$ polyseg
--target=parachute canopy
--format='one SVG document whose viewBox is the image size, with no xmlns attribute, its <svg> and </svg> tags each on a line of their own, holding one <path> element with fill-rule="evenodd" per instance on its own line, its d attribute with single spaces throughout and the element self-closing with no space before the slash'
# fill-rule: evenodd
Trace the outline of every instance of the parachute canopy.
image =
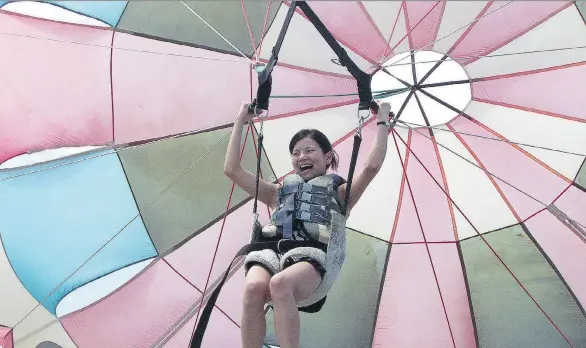
<svg viewBox="0 0 586 348">
<path fill-rule="evenodd" d="M 236 252 L 249 241 L 253 199 L 223 175 L 223 162 L 233 121 L 240 104 L 254 99 L 258 86 L 256 66 L 268 62 L 288 12 L 290 2 L 140 1 L 0 2 L 0 240 L 0 346 L 21 348 L 76 347 L 187 347 L 202 308 Z M 391 102 L 397 123 L 390 131 L 384 165 L 348 218 L 346 263 L 321 312 L 301 315 L 301 347 L 586 347 L 586 277 L 586 165 L 586 5 L 571 1 L 329 1 L 308 3 L 352 61 L 372 78 L 373 97 Z M 341 159 L 338 175 L 347 176 L 358 115 L 357 82 L 302 11 L 294 11 L 273 72 L 269 113 L 263 123 L 262 179 L 278 183 L 292 168 L 287 146 L 291 136 L 301 128 L 318 128 L 328 136 Z M 244 272 L 238 263 L 218 298 L 203 343 L 203 347 L 239 347 Z M 255 173 L 259 120 L 245 130 L 242 145 L 242 166 Z M 365 163 L 377 127 L 372 116 L 364 124 L 356 171 Z M 278 346 L 269 309 L 266 345 Z M 260 204 L 260 222 L 268 223 L 271 211 Z"/>
</svg>

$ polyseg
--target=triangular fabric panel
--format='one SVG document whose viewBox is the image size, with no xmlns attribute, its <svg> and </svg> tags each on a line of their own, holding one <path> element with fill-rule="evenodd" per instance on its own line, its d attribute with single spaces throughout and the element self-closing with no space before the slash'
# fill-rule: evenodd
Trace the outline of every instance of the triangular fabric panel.
<svg viewBox="0 0 586 348">
<path fill-rule="evenodd" d="M 407 19 L 407 31 L 411 50 L 432 50 L 433 46 L 432 42 L 436 40 L 437 32 L 442 19 L 442 14 L 447 3 L 442 0 L 436 1 L 403 2 Z"/>
<path fill-rule="evenodd" d="M 164 40 L 191 44 L 225 52 L 239 56 L 241 52 L 248 56 L 254 54 L 254 49 L 250 35 L 251 32 L 257 43 L 261 36 L 268 7 L 268 2 L 257 2 L 245 4 L 246 15 L 240 2 L 191 1 L 179 2 L 166 2 L 147 1 L 143 2 L 129 2 L 117 28 L 160 38 Z M 279 2 L 271 3 L 268 15 L 267 27 L 270 25 L 279 7 Z M 206 22 L 229 41 L 231 45 L 207 25 Z"/>
<path fill-rule="evenodd" d="M 388 55 L 393 53 L 391 39 L 393 37 L 401 37 L 405 36 L 405 24 L 403 12 L 404 7 L 403 2 L 395 1 L 361 1 L 361 5 L 365 8 L 368 14 L 383 36 L 384 40 L 388 43 L 385 56 L 388 57 Z M 400 35 L 393 35 L 394 33 L 400 31 Z M 407 39 L 402 42 L 407 43 Z M 401 21 L 402 25 L 398 23 Z"/>
<path fill-rule="evenodd" d="M 405 166 L 407 183 L 403 190 L 403 199 L 411 199 L 404 196 L 412 197 L 415 205 L 415 215 L 410 216 L 407 220 L 421 223 L 425 242 L 436 242 L 455 241 L 454 227 L 450 210 L 450 203 L 444 181 L 444 175 L 443 170 L 440 166 L 434 143 L 429 139 L 417 132 L 411 132 L 409 144 L 407 139 L 397 137 L 398 141 L 407 145 L 409 160 Z M 405 234 L 399 230 L 394 239 L 393 243 L 404 242 L 414 242 L 410 235 L 417 235 L 414 230 L 404 229 Z"/>
<path fill-rule="evenodd" d="M 518 108 L 503 106 L 485 102 L 474 101 L 469 104 L 466 112 L 470 115 L 474 115 L 474 119 L 500 136 L 492 135 L 486 142 L 512 142 L 518 148 L 541 163 L 549 170 L 562 177 L 569 183 L 573 180 L 584 160 L 584 154 L 586 154 L 586 143 L 583 139 L 586 128 L 586 122 L 577 122 L 573 120 L 525 110 Z"/>
<path fill-rule="evenodd" d="M 462 271 L 456 242 L 443 244 L 392 244 L 390 252 L 378 311 L 377 324 L 374 334 L 373 348 L 392 347 L 427 347 L 435 346 L 472 348 L 476 346 L 472 318 L 467 296 L 464 275 Z"/>
<path fill-rule="evenodd" d="M 450 57 L 460 59 L 461 64 L 466 65 L 476 61 L 478 57 L 487 55 L 511 41 L 567 7 L 572 5 L 572 1 L 545 1 L 536 6 L 532 2 L 520 1 L 506 2 L 490 2 L 479 15 L 484 17 L 471 25 L 462 34 L 458 33 L 460 38 L 450 52 Z"/>
<path fill-rule="evenodd" d="M 569 228 L 548 211 L 544 211 L 527 220 L 526 225 L 532 236 L 555 266 L 560 275 L 564 280 L 572 291 L 579 305 L 583 309 L 586 305 L 586 280 L 580 276 L 580 270 L 586 268 L 586 243 Z M 575 320 L 581 320 L 579 317 Z"/>
<path fill-rule="evenodd" d="M 98 46 L 111 46 L 113 32 L 106 30 L 48 21 L 3 12 L 0 24 L 0 31 L 15 35 L 1 35 L 0 40 L 0 63 L 4 68 L 2 72 L 3 89 L 0 98 L 0 163 L 14 156 L 30 151 L 67 146 L 107 144 L 113 140 L 110 80 L 110 50 Z M 16 35 L 31 36 L 40 38 L 35 40 L 24 40 Z M 67 44 L 58 41 L 76 41 L 79 45 Z"/>
<path fill-rule="evenodd" d="M 518 222 L 498 190 L 469 151 L 460 141 L 457 134 L 452 133 L 448 128 L 434 129 L 434 138 L 443 167 L 456 227 L 457 239 L 462 239 L 495 230 L 503 226 L 508 226 Z M 428 130 L 420 129 L 413 132 L 426 134 Z"/>
<path fill-rule="evenodd" d="M 496 138 L 494 134 L 488 131 L 479 123 L 463 116 L 459 116 L 448 124 L 453 131 L 459 132 L 458 137 L 473 155 L 477 157 L 479 162 L 489 173 L 512 206 L 512 208 L 522 220 L 544 208 L 544 204 L 549 204 L 567 187 L 568 183 L 522 152 L 505 142 L 484 139 L 481 137 Z"/>
<path fill-rule="evenodd" d="M 14 270 L 25 287 L 50 312 L 55 315 L 57 306 L 61 299 L 76 288 L 111 272 L 156 255 L 156 251 L 147 233 L 117 154 L 112 151 L 97 151 L 70 158 L 64 158 L 27 168 L 0 172 L 3 190 L 0 200 L 0 209 L 3 213 L 0 226 L 4 248 Z"/>
<path fill-rule="evenodd" d="M 364 58 L 372 62 L 380 62 L 383 52 L 385 51 L 386 43 L 382 34 L 379 29 L 374 23 L 366 10 L 359 1 L 338 1 L 334 7 L 331 2 L 308 2 L 309 5 L 332 34 L 339 42 L 345 45 Z"/>
<path fill-rule="evenodd" d="M 575 6 L 569 6 L 541 23 L 531 30 L 515 38 L 508 43 L 492 52 L 486 57 L 482 57 L 470 64 L 466 65 L 466 70 L 470 78 L 475 79 L 480 78 L 501 77 L 505 75 L 513 77 L 527 73 L 531 74 L 535 70 L 539 71 L 575 63 L 586 61 L 586 26 L 583 18 Z M 566 30 L 559 30 L 562 26 Z"/>
<path fill-rule="evenodd" d="M 193 131 L 207 129 L 233 122 L 241 102 L 250 100 L 250 68 L 247 59 L 196 48 L 169 43 L 122 33 L 116 33 L 113 44 L 116 48 L 112 57 L 113 113 L 116 143 L 128 143 Z M 217 102 L 220 93 L 222 102 Z M 145 54 L 144 51 L 157 53 Z"/>
<path fill-rule="evenodd" d="M 184 315 L 201 297 L 201 293 L 188 282 L 163 260 L 159 260 L 122 288 L 94 305 L 61 318 L 61 323 L 71 337 L 78 345 L 86 347 L 142 346 L 151 346 Z M 107 313 L 119 312 L 119 320 L 113 322 Z M 95 331 L 109 333 L 102 335 L 95 335 Z"/>
<path fill-rule="evenodd" d="M 14 348 L 13 343 L 13 332 L 11 328 L 0 326 L 0 346 L 4 348 Z"/>
<path fill-rule="evenodd" d="M 96 1 L 84 1 L 80 2 L 64 1 L 46 1 L 55 5 L 63 7 L 75 12 L 82 13 L 90 17 L 96 18 L 108 24 L 113 27 L 117 24 L 121 16 L 127 5 L 128 1 L 110 1 L 106 2 Z"/>
<path fill-rule="evenodd" d="M 482 15 L 488 1 L 445 1 L 441 22 L 439 26 L 436 41 L 430 48 L 439 53 L 447 53 L 458 40 L 461 35 L 471 26 L 473 26 L 478 17 Z"/>
<path fill-rule="evenodd" d="M 570 346 L 578 347 L 585 344 L 584 330 L 586 329 L 586 319 L 563 281 L 531 236 L 522 226 L 517 225 L 460 242 L 478 337 L 479 346 L 486 347 L 530 345 L 538 348 Z"/>
<path fill-rule="evenodd" d="M 226 211 L 228 200 L 231 196 L 231 209 L 250 196 L 238 187 L 232 188 L 233 184 L 223 171 L 223 165 L 231 132 L 231 128 L 226 128 L 172 139 L 168 139 L 126 149 L 120 153 L 123 165 L 147 228 L 152 239 L 160 254 L 164 254 L 186 239 L 209 226 L 213 222 L 219 220 Z M 244 127 L 242 137 L 243 156 L 240 164 L 247 170 L 256 173 L 256 146 L 252 134 L 248 128 Z M 261 160 L 262 165 L 261 169 L 264 179 L 270 181 L 276 180 L 264 155 Z"/>
<path fill-rule="evenodd" d="M 574 119 L 580 122 L 586 122 L 586 101 L 581 92 L 586 89 L 586 62 L 554 67 L 546 69 L 526 72 L 521 74 L 515 74 L 482 79 L 472 83 L 473 96 L 475 100 L 491 102 L 499 105 L 515 107 L 522 109 L 541 113 L 555 117 Z"/>
</svg>

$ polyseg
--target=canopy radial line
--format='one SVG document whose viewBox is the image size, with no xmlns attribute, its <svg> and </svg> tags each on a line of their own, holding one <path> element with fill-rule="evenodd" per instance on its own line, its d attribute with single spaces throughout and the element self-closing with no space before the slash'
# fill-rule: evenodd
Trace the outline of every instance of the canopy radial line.
<svg viewBox="0 0 586 348">
<path fill-rule="evenodd" d="M 506 264 L 494 249 L 464 213 L 459 206 L 446 192 L 442 186 L 438 182 L 435 177 L 431 174 L 427 168 L 414 152 L 408 147 L 407 149 L 415 158 L 436 184 L 444 193 L 456 208 L 462 215 L 494 255 L 505 268 L 507 271 L 543 314 L 556 330 L 566 341 L 572 348 L 576 348 L 575 347 L 561 330 L 558 326 L 545 311 L 518 278 Z M 393 129 L 393 133 L 397 135 L 406 146 L 407 145 L 398 132 Z"/>
<path fill-rule="evenodd" d="M 451 32 L 440 38 L 435 40 L 416 50 L 412 53 L 409 56 L 421 51 L 450 36 L 469 26 L 474 24 L 481 19 L 495 12 L 514 2 L 510 1 L 506 3 L 490 12 L 486 13 L 470 22 Z M 390 64 L 386 66 L 393 66 L 406 59 L 407 59 L 408 55 L 395 62 Z"/>
<path fill-rule="evenodd" d="M 456 348 L 456 345 L 452 329 L 444 299 L 439 282 L 438 276 L 436 270 L 427 239 L 415 198 L 412 189 L 409 178 L 408 179 L 407 169 L 404 163 L 402 158 L 399 158 L 401 162 L 401 167 L 403 172 L 405 176 L 406 184 L 407 189 L 411 198 L 419 226 L 421 230 L 424 241 L 424 243 L 432 270 L 435 282 L 438 292 L 448 327 L 453 346 L 455 348 Z M 403 142 L 407 148 L 410 153 L 414 154 L 410 147 L 407 143 Z M 393 128 L 392 133 L 396 145 L 395 132 Z M 420 163 L 425 169 L 427 171 L 424 164 L 420 162 Z"/>
<path fill-rule="evenodd" d="M 227 43 L 238 52 L 241 56 L 245 58 L 252 63 L 252 60 L 248 57 L 235 46 L 212 26 L 206 21 L 190 7 L 183 1 L 180 2 L 191 12 L 196 16 L 205 24 L 212 30 L 217 34 Z"/>
<path fill-rule="evenodd" d="M 431 126 L 420 124 L 404 121 L 396 121 L 408 127 L 412 126 L 420 128 L 427 128 L 431 129 L 450 133 L 455 134 L 463 135 L 480 138 L 493 141 L 504 142 L 512 145 L 516 145 L 528 147 L 550 151 L 562 153 L 582 157 L 586 157 L 586 153 L 579 153 L 563 150 L 551 148 L 519 142 L 515 142 L 510 140 L 505 140 L 497 138 L 493 138 L 481 135 L 441 128 L 436 126 Z"/>
<path fill-rule="evenodd" d="M 226 138 L 232 132 L 228 132 L 222 138 L 209 148 L 206 152 L 184 171 L 180 174 L 165 188 L 152 200 L 142 209 L 139 209 L 138 213 L 116 233 L 99 248 L 67 277 L 51 291 L 40 301 L 38 301 L 37 305 L 32 309 L 20 320 L 13 326 L 14 328 L 20 324 L 29 316 L 44 302 L 58 289 L 82 268 L 123 231 L 147 209 L 159 198 L 167 191 L 180 179 Z"/>
</svg>

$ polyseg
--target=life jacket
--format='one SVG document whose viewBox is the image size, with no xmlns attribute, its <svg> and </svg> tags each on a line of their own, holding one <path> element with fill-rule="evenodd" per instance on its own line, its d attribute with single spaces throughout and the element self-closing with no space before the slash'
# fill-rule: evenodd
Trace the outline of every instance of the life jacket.
<svg viewBox="0 0 586 348">
<path fill-rule="evenodd" d="M 306 298 L 298 302 L 297 307 L 306 312 L 318 312 L 324 304 L 328 293 L 338 277 L 346 257 L 346 217 L 341 214 L 342 207 L 337 190 L 340 185 L 346 183 L 345 179 L 335 174 L 328 174 L 311 179 L 307 182 L 297 174 L 289 174 L 284 180 L 277 197 L 276 208 L 272 215 L 271 223 L 261 227 L 256 219 L 257 228 L 253 228 L 252 241 L 268 240 L 293 239 L 304 239 L 311 238 L 324 246 L 325 258 L 323 265 L 326 271 L 321 283 L 316 290 Z M 290 256 L 309 256 L 314 252 L 313 248 L 297 247 L 285 253 L 281 258 L 285 259 Z"/>
<path fill-rule="evenodd" d="M 262 227 L 262 235 L 267 238 L 278 238 L 300 240 L 314 240 L 327 245 L 330 239 L 332 224 L 332 214 L 340 214 L 342 207 L 337 190 L 340 185 L 347 181 L 336 174 L 328 174 L 316 177 L 306 182 L 299 174 L 291 174 L 284 178 L 283 185 L 279 190 L 275 209 L 272 215 L 271 223 Z"/>
</svg>

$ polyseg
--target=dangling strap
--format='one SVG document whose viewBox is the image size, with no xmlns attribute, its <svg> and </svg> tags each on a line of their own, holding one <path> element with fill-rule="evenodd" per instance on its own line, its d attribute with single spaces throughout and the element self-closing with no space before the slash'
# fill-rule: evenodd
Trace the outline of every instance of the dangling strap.
<svg viewBox="0 0 586 348">
<path fill-rule="evenodd" d="M 256 178 L 256 182 L 254 202 L 253 209 L 253 214 L 257 215 L 257 206 L 258 198 L 259 184 L 261 167 L 262 149 L 263 144 L 262 146 L 264 136 L 263 134 L 262 125 L 261 128 L 259 132 L 258 140 L 257 153 L 257 159 Z M 263 122 L 261 119 L 261 123 Z"/>
<path fill-rule="evenodd" d="M 354 135 L 353 146 L 353 150 L 352 154 L 349 168 L 349 172 L 346 187 L 345 196 L 341 213 L 342 215 L 346 216 L 351 189 L 352 181 L 356 165 L 358 154 L 362 139 L 359 131 Z"/>
</svg>

